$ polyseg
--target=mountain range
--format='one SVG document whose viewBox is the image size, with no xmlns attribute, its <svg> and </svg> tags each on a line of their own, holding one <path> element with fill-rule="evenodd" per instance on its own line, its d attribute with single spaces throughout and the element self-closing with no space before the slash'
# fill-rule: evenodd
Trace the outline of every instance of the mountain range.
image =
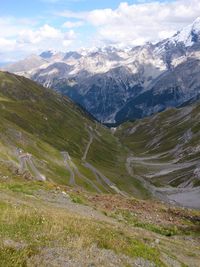
<svg viewBox="0 0 200 267">
<path fill-rule="evenodd" d="M 103 123 L 112 124 L 119 124 L 125 121 L 139 119 L 164 110 L 167 108 L 183 106 L 195 101 L 199 98 L 200 94 L 200 18 L 197 18 L 194 22 L 178 32 L 172 37 L 155 44 L 149 43 L 142 46 L 135 47 L 128 49 L 119 49 L 112 47 L 108 47 L 66 52 L 47 51 L 37 55 L 32 55 L 25 59 L 10 65 L 3 69 L 25 76 L 47 87 L 50 87 L 61 93 L 70 97 L 74 102 L 79 104 L 99 121 Z"/>
</svg>

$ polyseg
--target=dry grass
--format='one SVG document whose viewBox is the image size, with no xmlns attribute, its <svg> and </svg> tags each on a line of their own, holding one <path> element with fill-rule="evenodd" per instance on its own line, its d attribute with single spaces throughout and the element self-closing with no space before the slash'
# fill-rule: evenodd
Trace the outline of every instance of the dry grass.
<svg viewBox="0 0 200 267">
<path fill-rule="evenodd" d="M 121 253 L 134 258 L 141 257 L 159 264 L 158 266 L 162 265 L 159 259 L 159 253 L 156 249 L 151 247 L 142 240 L 129 236 L 116 227 L 108 224 L 87 219 L 68 213 L 62 209 L 57 209 L 50 207 L 44 207 L 38 210 L 22 204 L 12 205 L 1 201 L 0 230 L 1 243 L 0 256 L 0 266 L 23 266 L 30 257 L 37 254 L 42 247 L 64 247 L 73 251 L 73 249 L 84 249 L 93 246 L 95 243 L 99 249 L 108 249 L 112 250 L 117 254 Z M 9 240 L 13 240 L 7 246 L 6 243 Z M 21 248 L 20 244 L 24 244 Z M 8 263 L 11 265 L 4 265 Z"/>
</svg>

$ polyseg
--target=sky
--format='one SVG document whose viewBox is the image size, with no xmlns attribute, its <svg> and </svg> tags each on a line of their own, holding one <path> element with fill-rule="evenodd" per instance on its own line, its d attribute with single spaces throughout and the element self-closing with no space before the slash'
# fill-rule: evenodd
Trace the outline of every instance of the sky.
<svg viewBox="0 0 200 267">
<path fill-rule="evenodd" d="M 124 1 L 118 0 L 0 0 L 0 62 L 12 62 L 23 58 L 32 54 L 38 54 L 43 51 L 50 50 L 62 51 L 77 50 L 84 48 L 103 47 L 101 46 L 131 47 L 149 42 L 156 42 L 171 36 L 181 29 L 194 21 L 200 14 L 200 0 L 194 0 L 128 0 Z"/>
</svg>

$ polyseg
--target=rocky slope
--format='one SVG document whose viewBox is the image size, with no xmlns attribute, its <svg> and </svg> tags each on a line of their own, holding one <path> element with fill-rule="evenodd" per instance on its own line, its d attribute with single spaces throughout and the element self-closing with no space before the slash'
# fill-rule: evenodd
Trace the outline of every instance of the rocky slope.
<svg viewBox="0 0 200 267">
<path fill-rule="evenodd" d="M 107 47 L 100 49 L 84 50 L 77 52 L 58 53 L 49 51 L 43 53 L 39 56 L 33 56 L 13 65 L 7 67 L 7 70 L 26 76 L 38 82 L 47 87 L 51 87 L 60 92 L 68 96 L 75 102 L 80 104 L 97 119 L 105 123 L 119 123 L 131 119 L 140 118 L 163 110 L 169 107 L 176 107 L 184 104 L 191 100 L 195 101 L 200 95 L 199 82 L 200 36 L 200 18 L 197 18 L 192 24 L 183 29 L 171 38 L 155 44 L 147 44 L 143 46 L 125 50 L 121 50 L 111 47 Z"/>
</svg>

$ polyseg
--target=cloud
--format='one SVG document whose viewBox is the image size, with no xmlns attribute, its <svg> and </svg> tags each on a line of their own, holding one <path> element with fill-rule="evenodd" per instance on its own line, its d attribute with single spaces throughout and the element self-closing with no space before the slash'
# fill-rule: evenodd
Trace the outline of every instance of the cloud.
<svg viewBox="0 0 200 267">
<path fill-rule="evenodd" d="M 76 35 L 74 31 L 72 29 L 68 31 L 64 32 L 47 24 L 45 24 L 38 29 L 36 30 L 25 30 L 20 32 L 17 40 L 17 44 L 21 45 L 24 49 L 29 48 L 27 49 L 31 48 L 34 51 L 41 51 L 47 49 L 63 50 L 64 49 L 68 46 L 76 39 Z"/>
<path fill-rule="evenodd" d="M 34 31 L 30 29 L 19 32 L 19 35 L 17 40 L 19 43 L 30 44 L 37 44 L 44 40 L 53 39 L 57 39 L 62 38 L 62 33 L 58 30 L 53 27 L 52 27 L 47 24 L 45 24 L 37 30 Z"/>
<path fill-rule="evenodd" d="M 136 4 L 130 4 L 123 2 L 115 9 L 108 8 L 106 9 L 98 9 L 86 12 L 74 12 L 67 10 L 58 14 L 67 18 L 83 19 L 92 26 L 96 28 L 96 34 L 93 38 L 96 43 L 100 45 L 107 44 L 115 44 L 121 46 L 127 46 L 140 45 L 146 42 L 156 42 L 160 40 L 171 36 L 179 30 L 191 22 L 200 15 L 200 0 L 179 0 L 170 2 L 166 1 L 164 2 L 139 0 Z"/>
<path fill-rule="evenodd" d="M 0 50 L 3 50 L 8 52 L 12 51 L 15 47 L 16 46 L 16 42 L 15 40 L 11 40 L 4 38 L 0 38 Z"/>
<path fill-rule="evenodd" d="M 83 20 L 87 19 L 87 17 L 90 12 L 75 12 L 70 10 L 66 10 L 61 12 L 56 12 L 55 15 L 67 18 L 79 19 L 83 19 Z"/>
<path fill-rule="evenodd" d="M 196 0 L 187 1 L 183 0 L 167 3 L 163 3 L 155 2 L 140 4 L 128 5 L 128 3 L 121 3 L 118 8 L 114 10 L 108 9 L 91 11 L 87 17 L 88 21 L 97 28 L 97 39 L 103 42 L 117 43 L 123 45 L 138 45 L 143 44 L 148 41 L 155 42 L 173 35 L 178 30 L 190 23 L 200 14 L 200 2 Z"/>
<path fill-rule="evenodd" d="M 4 17 L 0 17 L 0 37 L 11 37 L 16 36 L 18 32 L 24 29 L 29 29 L 30 27 L 34 27 L 34 26 L 36 23 L 36 21 L 32 19 L 23 18 L 19 19 L 13 18 L 15 17 L 7 16 L 2 16 Z"/>
<path fill-rule="evenodd" d="M 60 12 L 53 12 L 48 18 L 40 17 L 32 19 L 22 18 L 18 19 L 11 17 L 0 17 L 0 49 L 1 61 L 11 57 L 15 58 L 32 53 L 36 53 L 50 49 L 60 50 L 73 49 L 79 45 L 84 46 L 92 46 L 113 45 L 121 47 L 140 45 L 146 42 L 156 42 L 171 36 L 178 30 L 189 24 L 200 15 L 200 0 L 179 0 L 159 2 L 160 1 L 137 0 L 136 4 L 130 4 L 123 2 L 115 9 L 110 8 L 90 10 L 82 12 L 77 12 L 69 10 L 64 10 Z M 57 1 L 61 2 L 65 0 L 40 0 L 43 1 L 49 1 L 53 2 Z M 85 1 L 83 0 L 69 0 L 72 1 Z M 49 22 L 51 18 L 54 25 Z M 2 60 L 2 54 L 4 57 Z"/>
<path fill-rule="evenodd" d="M 66 21 L 62 26 L 65 28 L 75 28 L 80 27 L 84 25 L 84 22 L 82 21 L 76 21 L 74 22 L 70 21 Z"/>
<path fill-rule="evenodd" d="M 57 28 L 53 27 L 47 24 L 40 26 L 33 24 L 27 24 L 26 26 L 25 20 L 16 20 L 13 18 L 0 18 L 0 26 L 4 25 L 0 33 L 0 53 L 1 57 L 0 61 L 4 61 L 11 60 L 13 61 L 32 53 L 39 53 L 45 50 L 51 49 L 56 50 L 66 50 L 73 43 L 76 38 L 76 34 L 73 29 L 67 30 L 60 29 L 63 27 Z"/>
</svg>

